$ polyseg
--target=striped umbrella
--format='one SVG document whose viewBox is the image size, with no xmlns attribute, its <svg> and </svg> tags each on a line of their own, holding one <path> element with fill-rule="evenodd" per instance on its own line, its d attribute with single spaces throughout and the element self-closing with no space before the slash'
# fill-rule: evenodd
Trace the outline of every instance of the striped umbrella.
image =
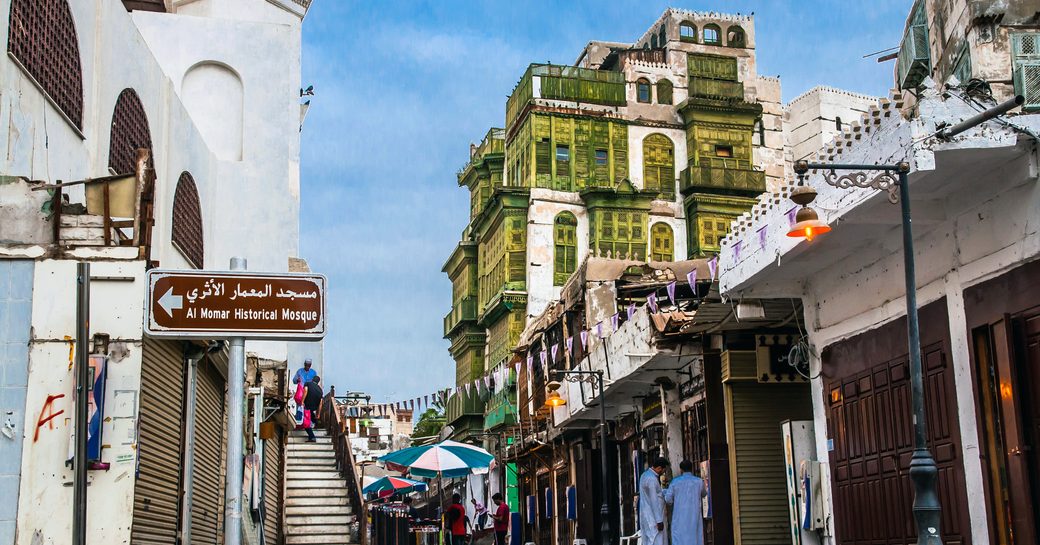
<svg viewBox="0 0 1040 545">
<path fill-rule="evenodd" d="M 385 476 L 362 488 L 364 494 L 377 494 L 378 497 L 382 498 L 390 496 L 394 494 L 406 494 L 412 492 L 422 492 L 428 489 L 427 483 L 401 477 L 389 476 Z"/>
<path fill-rule="evenodd" d="M 406 472 L 413 476 L 430 478 L 435 477 L 449 478 L 460 477 L 472 474 L 486 474 L 494 462 L 494 457 L 483 448 L 448 440 L 437 444 L 412 447 L 390 453 L 378 459 L 379 465 L 392 470 Z"/>
</svg>

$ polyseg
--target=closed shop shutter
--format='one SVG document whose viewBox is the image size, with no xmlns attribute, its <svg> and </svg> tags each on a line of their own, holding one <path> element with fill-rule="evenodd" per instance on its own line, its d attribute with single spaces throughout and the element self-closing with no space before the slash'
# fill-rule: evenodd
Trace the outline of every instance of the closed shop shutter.
<svg viewBox="0 0 1040 545">
<path fill-rule="evenodd" d="M 223 462 L 225 382 L 207 359 L 198 365 L 195 440 L 195 452 L 193 504 L 191 508 L 192 528 L 192 545 L 219 544 L 222 531 L 224 483 L 222 467 Z"/>
<path fill-rule="evenodd" d="M 731 485 L 736 500 L 734 512 L 736 538 L 735 542 L 744 545 L 772 544 L 790 542 L 785 469 L 780 428 L 780 422 L 787 420 L 811 420 L 813 416 L 808 384 L 787 385 L 747 383 L 732 383 L 728 385 L 727 407 L 731 420 L 730 458 L 735 465 Z M 723 542 L 725 536 L 715 536 Z"/>
<path fill-rule="evenodd" d="M 282 479 L 284 459 L 283 454 L 283 435 L 280 429 L 276 429 L 275 436 L 263 442 L 264 448 L 263 474 L 264 498 L 264 532 L 267 545 L 281 544 L 282 498 Z"/>
<path fill-rule="evenodd" d="M 136 482 L 131 540 L 132 545 L 145 544 L 170 545 L 178 538 L 182 457 L 183 415 L 183 381 L 184 371 L 183 356 L 180 342 L 146 339 L 143 344 L 140 398 L 138 450 L 138 477 Z"/>
</svg>

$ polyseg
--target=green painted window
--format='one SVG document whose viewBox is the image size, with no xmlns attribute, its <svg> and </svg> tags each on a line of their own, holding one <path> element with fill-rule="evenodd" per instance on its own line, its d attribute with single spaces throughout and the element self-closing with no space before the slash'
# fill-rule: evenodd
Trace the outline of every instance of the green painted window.
<svg viewBox="0 0 1040 545">
<path fill-rule="evenodd" d="M 552 170 L 551 159 L 551 143 L 549 138 L 542 138 L 535 144 L 536 166 L 536 174 L 541 175 L 551 175 Z"/>
<path fill-rule="evenodd" d="M 647 243 L 646 232 L 647 214 L 643 211 L 623 209 L 598 209 L 593 212 L 594 218 L 594 239 L 593 246 L 601 256 L 609 256 L 615 258 L 626 258 L 640 260 L 645 260 Z"/>
<path fill-rule="evenodd" d="M 661 48 L 665 48 L 667 45 L 667 39 L 666 30 L 663 24 L 659 29 L 658 33 L 659 37 L 658 41 Z"/>
<path fill-rule="evenodd" d="M 575 271 L 577 262 L 577 244 L 576 235 L 577 221 L 574 215 L 569 212 L 563 212 L 556 216 L 554 223 L 554 285 L 560 286 L 564 284 L 571 274 Z"/>
<path fill-rule="evenodd" d="M 703 30 L 703 43 L 710 45 L 714 44 L 715 45 L 721 44 L 720 36 L 721 30 L 719 26 L 714 24 L 707 24 Z"/>
<path fill-rule="evenodd" d="M 637 88 L 637 101 L 641 103 L 651 103 L 651 85 L 649 81 L 645 79 L 639 79 L 636 84 Z"/>
<path fill-rule="evenodd" d="M 684 21 L 680 25 L 680 40 L 686 42 L 697 42 L 697 31 L 696 27 L 693 23 Z"/>
<path fill-rule="evenodd" d="M 1023 109 L 1027 111 L 1040 111 L 1040 32 L 1022 32 L 1012 34 L 1012 46 L 1014 70 L 1014 80 L 1015 92 L 1025 98 Z"/>
<path fill-rule="evenodd" d="M 651 234 L 651 261 L 668 262 L 673 261 L 674 253 L 674 236 L 672 228 L 666 223 L 661 222 L 654 224 Z"/>
<path fill-rule="evenodd" d="M 606 166 L 608 163 L 608 154 L 607 150 L 603 149 L 595 149 L 595 166 Z"/>
<path fill-rule="evenodd" d="M 659 132 L 648 136 L 643 140 L 644 189 L 658 191 L 662 197 L 670 200 L 674 199 L 675 189 L 674 147 L 671 139 Z"/>
<path fill-rule="evenodd" d="M 743 29 L 739 26 L 730 26 L 727 32 L 727 41 L 726 45 L 730 47 L 742 48 L 746 47 L 746 38 Z"/>
<path fill-rule="evenodd" d="M 669 105 L 673 103 L 673 87 L 671 81 L 667 79 L 663 79 L 657 82 L 657 95 L 659 104 L 667 104 Z"/>
<path fill-rule="evenodd" d="M 688 57 L 688 74 L 690 78 L 705 78 L 732 81 L 738 81 L 737 59 L 733 57 L 703 54 L 690 54 Z"/>
</svg>

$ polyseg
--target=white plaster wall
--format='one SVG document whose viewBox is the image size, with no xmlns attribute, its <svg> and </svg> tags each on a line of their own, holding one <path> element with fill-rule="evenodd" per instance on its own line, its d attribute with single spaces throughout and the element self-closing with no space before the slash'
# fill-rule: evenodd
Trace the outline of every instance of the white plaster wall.
<svg viewBox="0 0 1040 545">
<path fill-rule="evenodd" d="M 72 481 L 73 474 L 65 465 L 69 452 L 74 399 L 73 347 L 75 340 L 76 261 L 68 260 L 37 261 L 35 269 L 28 385 L 24 426 L 22 482 L 19 497 L 18 545 L 66 544 L 72 529 L 72 487 L 61 485 Z M 144 293 L 144 263 L 140 261 L 123 262 L 92 262 L 91 277 L 124 277 L 130 281 L 93 281 L 91 285 L 90 333 L 105 333 L 111 335 L 105 415 L 103 460 L 112 464 L 110 471 L 89 471 L 89 509 L 104 516 L 88 517 L 89 543 L 129 543 L 136 465 L 136 438 L 143 313 L 139 297 L 127 297 Z M 61 411 L 65 412 L 41 427 L 36 437 L 38 420 Z M 60 396 L 47 404 L 48 396 Z"/>
<path fill-rule="evenodd" d="M 639 125 L 629 125 L 628 132 L 629 160 L 629 178 L 635 187 L 644 189 L 643 154 L 643 142 L 647 136 L 658 133 L 666 136 L 672 141 L 675 169 L 675 187 L 676 197 L 674 202 L 681 208 L 682 198 L 678 191 L 678 179 L 680 172 L 687 167 L 687 148 L 685 131 L 681 129 L 654 127 Z"/>
<path fill-rule="evenodd" d="M 577 193 L 555 191 L 541 188 L 533 188 L 528 212 L 527 253 L 527 291 L 528 295 L 527 312 L 528 316 L 539 316 L 551 301 L 559 299 L 562 286 L 554 286 L 554 222 L 557 215 L 565 211 L 571 212 L 577 220 L 576 232 L 577 246 L 576 264 L 582 263 L 589 251 L 589 217 L 583 202 Z"/>
<path fill-rule="evenodd" d="M 173 12 L 182 15 L 187 15 L 273 24 L 299 25 L 301 21 L 297 14 L 300 8 L 291 0 L 173 0 Z"/>
</svg>

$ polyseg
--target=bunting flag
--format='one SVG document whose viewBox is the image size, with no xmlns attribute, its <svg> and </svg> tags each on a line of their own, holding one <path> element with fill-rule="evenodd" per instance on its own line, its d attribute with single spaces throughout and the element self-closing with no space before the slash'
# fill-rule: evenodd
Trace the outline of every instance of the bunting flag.
<svg viewBox="0 0 1040 545">
<path fill-rule="evenodd" d="M 676 304 L 676 300 L 675 296 L 676 290 L 676 282 L 672 280 L 666 287 L 667 294 L 672 305 L 675 306 Z"/>
<path fill-rule="evenodd" d="M 567 353 L 573 354 L 573 342 L 574 338 L 571 336 L 569 336 L 565 338 L 565 346 Z"/>
<path fill-rule="evenodd" d="M 529 377 L 533 375 L 533 358 L 534 357 L 529 354 L 527 358 L 527 373 Z"/>
<path fill-rule="evenodd" d="M 425 395 L 424 398 L 424 405 L 425 407 L 429 407 L 429 395 Z"/>
<path fill-rule="evenodd" d="M 658 311 L 657 298 L 656 293 L 652 293 L 647 296 L 647 303 L 650 308 L 651 312 L 655 313 Z"/>
<path fill-rule="evenodd" d="M 580 340 L 582 349 L 585 350 L 588 345 L 588 340 L 589 330 L 582 330 L 580 333 Z"/>
<path fill-rule="evenodd" d="M 689 286 L 694 289 L 694 293 L 696 294 L 696 284 L 697 272 L 696 268 L 692 269 L 686 276 L 687 280 Z"/>
<path fill-rule="evenodd" d="M 410 400 L 409 403 L 410 410 L 414 411 L 415 407 L 415 402 L 414 400 Z"/>
<path fill-rule="evenodd" d="M 619 328 L 619 313 L 615 313 L 611 318 L 612 327 L 612 331 L 617 331 Z"/>
<path fill-rule="evenodd" d="M 468 382 L 464 384 L 465 389 L 466 397 L 470 396 L 471 387 L 471 383 Z"/>
<path fill-rule="evenodd" d="M 519 379 L 521 368 L 521 364 L 518 360 L 515 364 L 514 368 L 517 379 Z"/>
<path fill-rule="evenodd" d="M 636 305 L 634 303 L 627 305 L 626 312 L 627 316 L 627 320 L 631 320 L 633 317 L 636 311 Z"/>
<path fill-rule="evenodd" d="M 551 348 L 551 362 L 555 364 L 557 360 L 558 348 L 560 347 L 556 344 L 552 344 L 554 345 Z"/>
<path fill-rule="evenodd" d="M 541 364 L 544 369 L 546 365 L 547 356 L 546 351 L 542 350 L 539 355 Z"/>
<path fill-rule="evenodd" d="M 785 214 L 789 222 L 789 225 L 794 225 L 796 222 L 797 206 L 792 208 Z"/>
<path fill-rule="evenodd" d="M 598 338 L 602 339 L 604 335 L 603 334 L 602 320 L 596 325 L 596 333 Z"/>
<path fill-rule="evenodd" d="M 758 236 L 758 240 L 760 248 L 764 249 L 766 245 L 766 242 L 768 230 L 768 225 L 766 225 L 757 230 Z"/>
<path fill-rule="evenodd" d="M 709 270 L 710 278 L 713 282 L 715 280 L 718 264 L 718 256 L 714 256 L 708 263 Z"/>
<path fill-rule="evenodd" d="M 484 378 L 484 384 L 486 389 L 490 392 L 491 390 L 490 380 L 490 376 L 486 375 L 482 378 Z"/>
<path fill-rule="evenodd" d="M 738 239 L 733 246 L 734 261 L 736 262 L 740 260 L 740 257 L 742 249 L 743 241 Z"/>
</svg>

